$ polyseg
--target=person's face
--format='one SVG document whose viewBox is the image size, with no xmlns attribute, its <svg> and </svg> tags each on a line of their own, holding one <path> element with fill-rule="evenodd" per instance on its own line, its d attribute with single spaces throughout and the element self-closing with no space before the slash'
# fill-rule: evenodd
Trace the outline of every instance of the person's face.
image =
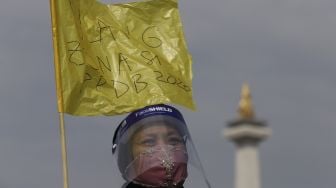
<svg viewBox="0 0 336 188">
<path fill-rule="evenodd" d="M 152 125 L 145 126 L 133 136 L 132 143 L 132 151 L 133 157 L 137 156 L 148 149 L 157 146 L 164 145 L 168 145 L 176 147 L 185 147 L 183 139 L 176 129 L 163 123 L 158 122 Z"/>
</svg>

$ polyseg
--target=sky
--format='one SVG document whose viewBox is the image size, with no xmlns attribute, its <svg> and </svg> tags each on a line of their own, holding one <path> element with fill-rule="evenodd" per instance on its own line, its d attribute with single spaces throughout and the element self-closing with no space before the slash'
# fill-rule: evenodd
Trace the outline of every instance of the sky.
<svg viewBox="0 0 336 188">
<path fill-rule="evenodd" d="M 249 82 L 257 117 L 268 122 L 268 126 L 272 129 L 272 136 L 260 145 L 260 156 L 263 187 L 282 188 L 333 188 L 336 184 L 336 127 L 335 123 L 336 89 L 336 11 L 336 0 L 194 0 L 190 1 L 180 0 L 179 6 L 189 50 L 193 57 L 193 93 L 198 110 L 194 112 L 181 107 L 208 178 L 214 188 L 234 188 L 234 145 L 223 137 L 221 133 L 227 122 L 236 118 L 241 86 L 245 82 Z M 52 45 L 50 23 L 49 0 L 2 0 L 0 8 L 0 130 L 0 188 L 62 188 L 61 154 L 59 136 L 59 123 L 56 103 Z M 115 188 L 121 180 L 111 155 L 111 141 L 114 130 L 124 116 L 104 117 L 74 117 L 66 115 L 65 119 L 67 133 L 70 188 Z M 127 1 L 104 0 L 110 3 Z"/>
</svg>

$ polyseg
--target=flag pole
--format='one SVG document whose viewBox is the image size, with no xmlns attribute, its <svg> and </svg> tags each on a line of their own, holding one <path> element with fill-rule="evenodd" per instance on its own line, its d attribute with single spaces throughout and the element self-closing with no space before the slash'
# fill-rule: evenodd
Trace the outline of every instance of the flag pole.
<svg viewBox="0 0 336 188">
<path fill-rule="evenodd" d="M 52 36 L 53 42 L 54 56 L 55 76 L 56 84 L 57 100 L 59 116 L 60 138 L 61 145 L 62 161 L 63 183 L 63 188 L 67 188 L 69 187 L 68 178 L 68 170 L 67 157 L 66 132 L 64 120 L 63 101 L 61 77 L 61 69 L 59 61 L 59 55 L 58 40 L 57 13 L 56 0 L 50 0 L 50 7 L 52 26 Z"/>
<path fill-rule="evenodd" d="M 64 113 L 59 113 L 60 127 L 60 138 L 61 142 L 62 156 L 62 167 L 63 173 L 63 188 L 67 188 L 69 187 L 68 180 L 68 171 L 67 156 L 66 133 L 64 119 Z"/>
</svg>

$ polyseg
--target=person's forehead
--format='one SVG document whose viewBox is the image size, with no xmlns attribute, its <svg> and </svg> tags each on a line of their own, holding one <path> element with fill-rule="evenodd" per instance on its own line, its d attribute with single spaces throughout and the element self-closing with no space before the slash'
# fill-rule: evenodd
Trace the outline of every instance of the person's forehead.
<svg viewBox="0 0 336 188">
<path fill-rule="evenodd" d="M 138 130 L 136 134 L 134 136 L 140 135 L 153 134 L 165 133 L 166 134 L 178 134 L 178 132 L 175 127 L 173 127 L 170 125 L 162 122 L 158 122 L 153 124 L 143 126 L 140 130 Z"/>
</svg>

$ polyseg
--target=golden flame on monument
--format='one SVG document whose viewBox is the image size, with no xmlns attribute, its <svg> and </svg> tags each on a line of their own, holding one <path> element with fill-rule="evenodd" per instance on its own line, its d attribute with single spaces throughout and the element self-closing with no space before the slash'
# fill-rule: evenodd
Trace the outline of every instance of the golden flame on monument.
<svg viewBox="0 0 336 188">
<path fill-rule="evenodd" d="M 250 93 L 250 89 L 248 84 L 246 83 L 244 83 L 242 87 L 241 94 L 241 98 L 239 104 L 238 112 L 240 116 L 240 118 L 245 119 L 253 119 L 255 114 L 254 113 L 254 112 L 251 95 Z"/>
</svg>

